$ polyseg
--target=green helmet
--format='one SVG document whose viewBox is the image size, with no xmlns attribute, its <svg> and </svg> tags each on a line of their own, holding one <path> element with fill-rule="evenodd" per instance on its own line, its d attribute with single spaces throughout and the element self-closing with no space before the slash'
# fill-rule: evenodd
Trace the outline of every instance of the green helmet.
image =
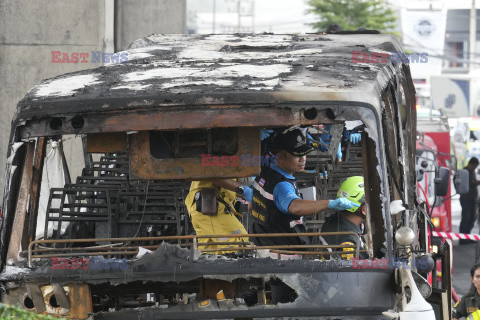
<svg viewBox="0 0 480 320">
<path fill-rule="evenodd" d="M 364 178 L 361 176 L 353 176 L 346 179 L 341 185 L 337 193 L 337 198 L 344 197 L 356 204 L 360 205 L 364 203 L 365 201 Z M 346 211 L 352 212 L 356 212 L 360 207 L 354 207 Z"/>
</svg>

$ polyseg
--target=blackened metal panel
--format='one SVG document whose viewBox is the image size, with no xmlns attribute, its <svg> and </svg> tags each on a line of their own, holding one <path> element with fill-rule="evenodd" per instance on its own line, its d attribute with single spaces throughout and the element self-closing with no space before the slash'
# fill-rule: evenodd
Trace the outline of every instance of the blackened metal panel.
<svg viewBox="0 0 480 320">
<path fill-rule="evenodd" d="M 368 231 L 367 242 L 371 242 L 368 249 L 372 248 L 374 256 L 379 256 L 383 244 L 385 240 L 385 223 L 383 218 L 382 207 L 381 190 L 380 179 L 376 168 L 378 165 L 378 160 L 374 151 L 376 148 L 375 142 L 364 133 L 362 136 L 362 140 L 361 144 L 362 148 L 363 164 L 363 171 L 365 174 L 365 194 L 367 206 L 367 215 L 366 222 Z"/>
<path fill-rule="evenodd" d="M 141 108 L 132 111 L 128 110 L 120 112 L 106 112 L 102 110 L 93 110 L 83 115 L 84 123 L 82 128 L 74 128 L 69 120 L 74 116 L 50 117 L 45 117 L 45 115 L 27 120 L 25 124 L 19 127 L 19 136 L 24 139 L 40 136 L 53 136 L 69 134 L 140 131 L 147 130 L 168 130 L 229 127 L 262 127 L 300 125 L 311 125 L 321 123 L 331 123 L 331 119 L 326 116 L 327 111 L 319 109 L 314 118 L 305 118 L 305 110 L 319 107 L 320 102 L 301 102 L 294 105 L 280 104 L 273 100 L 271 105 L 246 103 L 245 105 L 211 105 L 204 107 L 187 106 L 179 108 L 173 108 L 162 106 L 158 106 L 147 109 Z M 62 123 L 62 125 L 51 125 L 52 121 Z"/>
<path fill-rule="evenodd" d="M 23 143 L 16 151 L 12 151 L 13 147 L 10 144 L 9 161 L 12 162 L 7 164 L 7 184 L 5 190 L 2 212 L 1 229 L 1 240 L 0 238 L 1 253 L 0 270 L 4 270 L 7 255 L 11 232 L 12 233 L 18 194 L 20 189 L 23 163 L 25 158 L 26 148 Z"/>
<path fill-rule="evenodd" d="M 214 319 L 292 317 L 296 319 L 333 316 L 343 319 L 374 319 L 381 316 L 381 312 L 392 308 L 394 303 L 393 288 L 393 274 L 380 272 L 325 272 L 320 273 L 284 274 L 280 277 L 285 283 L 296 290 L 299 296 L 295 301 L 287 304 L 269 305 L 259 305 L 249 308 L 235 305 L 225 308 L 212 299 L 207 306 L 201 306 L 199 301 L 164 309 L 146 308 L 138 310 L 123 310 L 120 312 L 94 314 L 94 319 L 125 319 L 141 314 L 144 319 Z M 364 288 L 371 288 L 369 291 Z M 375 286 L 370 285 L 375 282 Z"/>
<path fill-rule="evenodd" d="M 36 314 L 37 313 L 42 313 L 46 311 L 46 308 L 42 292 L 39 285 L 37 284 L 32 283 L 28 283 L 26 284 L 28 295 L 31 299 L 32 299 Z"/>
<path fill-rule="evenodd" d="M 29 209 L 28 209 L 26 218 L 28 222 L 25 224 L 26 230 L 23 236 L 22 244 L 22 248 L 26 248 L 29 242 L 35 240 L 36 229 L 39 204 L 44 162 L 46 149 L 47 139 L 45 138 L 38 138 L 35 150 L 36 150 L 34 160 L 32 171 L 32 184 L 29 192 L 30 194 Z"/>
<path fill-rule="evenodd" d="M 113 133 L 105 132 L 107 133 L 91 134 L 87 134 L 87 152 L 92 153 L 123 153 L 127 152 L 128 148 L 127 134 L 120 132 L 111 132 Z"/>
<path fill-rule="evenodd" d="M 166 179 L 202 179 L 243 177 L 256 175 L 259 173 L 260 163 L 251 163 L 246 164 L 241 161 L 247 157 L 260 160 L 260 138 L 259 129 L 255 128 L 238 128 L 238 148 L 235 154 L 226 158 L 225 166 L 220 163 L 215 164 L 210 162 L 206 163 L 199 153 L 196 157 L 186 158 L 175 158 L 159 159 L 152 157 L 150 149 L 150 136 L 148 132 L 141 132 L 130 135 L 130 177 L 149 180 Z"/>
<path fill-rule="evenodd" d="M 380 308 L 354 308 L 350 309 L 340 308 L 326 308 L 320 310 L 316 308 L 304 308 L 300 309 L 296 308 L 287 309 L 281 308 L 258 308 L 250 310 L 241 310 L 219 311 L 206 310 L 199 312 L 191 312 L 182 311 L 166 313 L 162 312 L 153 308 L 148 309 L 134 310 L 127 310 L 109 313 L 99 313 L 93 315 L 93 319 L 97 320 L 128 320 L 140 317 L 145 320 L 155 320 L 160 319 L 165 320 L 196 319 L 256 319 L 265 318 L 269 319 L 310 320 L 330 320 L 334 319 L 351 320 L 386 320 L 382 313 L 385 310 Z"/>
<path fill-rule="evenodd" d="M 32 180 L 34 154 L 35 152 L 35 142 L 30 142 L 26 144 L 27 149 L 24 163 L 23 164 L 22 179 L 20 185 L 20 189 L 17 202 L 13 224 L 14 228 L 13 228 L 10 236 L 7 256 L 7 260 L 17 261 L 20 250 L 27 248 L 22 248 L 22 241 L 23 235 L 26 230 L 24 229 L 26 216 L 30 199 L 30 191 Z"/>
</svg>

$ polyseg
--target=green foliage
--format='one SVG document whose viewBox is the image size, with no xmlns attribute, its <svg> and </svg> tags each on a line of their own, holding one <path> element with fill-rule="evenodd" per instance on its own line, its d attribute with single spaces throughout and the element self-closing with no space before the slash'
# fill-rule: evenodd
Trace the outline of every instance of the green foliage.
<svg viewBox="0 0 480 320">
<path fill-rule="evenodd" d="M 319 21 L 311 25 L 319 32 L 324 32 L 328 26 L 334 23 L 338 24 L 345 31 L 353 31 L 361 28 L 377 30 L 384 33 L 393 31 L 397 19 L 392 9 L 382 0 L 307 0 L 307 4 L 311 7 L 308 12 L 313 13 L 319 16 Z"/>
<path fill-rule="evenodd" d="M 0 303 L 0 320 L 11 320 L 15 319 L 24 320 L 58 320 L 58 318 L 55 318 L 47 316 L 36 314 L 32 312 L 27 311 L 14 306 L 3 304 Z"/>
</svg>

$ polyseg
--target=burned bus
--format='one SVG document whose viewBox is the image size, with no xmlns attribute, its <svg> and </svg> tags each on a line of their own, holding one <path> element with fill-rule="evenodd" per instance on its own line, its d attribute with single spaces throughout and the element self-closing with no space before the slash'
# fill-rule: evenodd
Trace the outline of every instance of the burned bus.
<svg viewBox="0 0 480 320">
<path fill-rule="evenodd" d="M 432 306 L 448 320 L 450 294 L 449 287 L 433 292 L 425 280 L 430 272 L 428 265 L 427 241 L 429 216 L 416 200 L 415 146 L 416 132 L 415 94 L 408 65 L 384 60 L 363 62 L 351 57 L 379 55 L 386 57 L 402 50 L 398 42 L 390 35 L 356 33 L 332 35 L 154 35 L 135 41 L 126 52 L 129 61 L 63 75 L 40 82 L 19 102 L 11 130 L 1 222 L 1 302 L 39 313 L 70 319 L 222 319 L 249 318 L 348 319 L 434 319 Z M 184 201 L 192 181 L 226 178 L 244 178 L 259 175 L 264 154 L 260 135 L 262 129 L 282 130 L 291 126 L 306 128 L 314 135 L 326 134 L 330 140 L 307 156 L 306 170 L 296 175 L 298 184 L 311 199 L 334 199 L 341 182 L 351 176 L 364 176 L 367 212 L 363 232 L 352 249 L 353 258 L 347 259 L 335 254 L 336 246 L 323 241 L 321 229 L 325 219 L 336 212 L 324 212 L 304 218 L 310 245 L 288 246 L 254 246 L 256 234 L 236 235 L 247 239 L 224 255 L 205 249 L 192 226 Z M 280 281 L 295 291 L 295 298 L 287 303 L 272 303 L 270 280 Z M 247 205 L 239 205 L 238 218 L 248 231 L 252 219 Z M 346 131 L 360 127 L 361 141 L 355 145 L 345 139 Z M 448 245 L 436 253 L 448 255 Z M 205 161 L 206 155 L 223 161 Z M 360 246 L 360 237 L 365 239 L 365 247 Z M 224 239 L 230 235 L 209 235 Z"/>
</svg>

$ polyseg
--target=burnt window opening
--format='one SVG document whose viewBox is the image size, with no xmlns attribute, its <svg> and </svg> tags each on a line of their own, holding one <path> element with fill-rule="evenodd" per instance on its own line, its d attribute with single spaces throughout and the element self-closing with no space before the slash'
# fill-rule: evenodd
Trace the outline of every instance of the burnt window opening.
<svg viewBox="0 0 480 320">
<path fill-rule="evenodd" d="M 213 129 L 187 130 L 185 131 L 150 131 L 150 152 L 151 156 L 157 159 L 182 158 L 186 158 L 197 157 L 203 154 L 209 154 L 217 156 L 232 156 L 238 151 L 238 136 L 236 128 L 215 128 Z"/>
<path fill-rule="evenodd" d="M 258 277 L 249 277 L 247 278 L 237 278 L 232 281 L 200 278 L 183 282 L 158 282 L 154 281 L 134 282 L 112 286 L 108 284 L 98 284 L 90 286 L 92 294 L 93 312 L 107 311 L 111 309 L 117 310 L 157 306 L 161 305 L 165 309 L 183 305 L 191 305 L 194 309 L 198 305 L 209 300 L 214 301 L 219 298 L 220 293 L 223 297 L 217 302 L 220 308 L 227 306 L 230 300 L 230 306 L 244 306 L 248 307 L 284 303 L 292 303 L 299 297 L 298 292 L 277 277 L 268 280 Z"/>
<path fill-rule="evenodd" d="M 191 179 L 153 179 L 150 171 L 146 179 L 134 177 L 131 172 L 131 158 L 135 153 L 125 147 L 126 136 L 122 133 L 114 137 L 110 134 L 106 135 L 89 136 L 86 152 L 95 156 L 91 163 L 83 163 L 79 172 L 73 172 L 71 181 L 58 184 L 53 182 L 52 167 L 56 162 L 52 162 L 59 153 L 48 148 L 45 153 L 48 157 L 45 163 L 49 166 L 43 176 L 48 182 L 43 218 L 38 222 L 36 238 L 48 240 L 159 237 L 193 235 L 194 231 L 186 209 L 185 198 L 189 191 Z M 364 131 L 362 121 L 348 121 L 341 123 L 309 126 L 309 132 L 314 139 L 324 138 L 326 149 L 319 146 L 307 156 L 306 171 L 295 175 L 304 197 L 308 194 L 314 195 L 317 199 L 335 199 L 339 186 L 347 177 L 361 175 L 367 177 L 373 159 L 365 160 L 365 155 L 376 149 Z M 207 138 L 210 130 L 212 152 L 230 147 L 229 142 L 238 142 L 239 165 L 245 165 L 241 146 L 246 142 L 259 141 L 260 135 L 254 136 L 252 128 L 224 128 L 208 130 L 186 130 L 179 133 L 178 138 L 190 143 Z M 308 232 L 320 232 L 326 217 L 335 213 L 331 211 L 304 218 Z M 143 132 L 144 136 L 139 141 L 144 141 L 144 149 L 151 159 L 149 150 L 151 134 L 157 138 L 162 134 L 170 135 L 170 141 L 175 143 L 175 132 L 171 131 L 158 132 Z M 76 252 L 70 252 L 75 258 L 81 248 L 105 244 L 99 241 L 44 246 L 53 248 L 74 247 Z M 149 246 L 148 250 L 155 250 L 159 244 L 154 240 L 131 240 L 125 247 Z M 362 134 L 362 143 L 351 143 L 347 136 L 347 130 Z M 100 153 L 102 147 L 111 151 L 111 145 L 117 140 L 122 142 L 116 150 L 127 149 L 128 152 Z M 247 209 L 237 210 L 241 213 L 243 226 L 248 229 L 249 214 Z M 188 249 L 192 244 L 190 240 L 166 240 L 172 244 L 178 244 Z M 122 250 L 114 248 L 111 255 L 120 258 L 130 258 L 133 253 L 124 254 Z M 66 148 L 66 159 L 77 159 L 72 148 Z M 196 170 L 202 169 L 202 161 L 190 165 Z M 338 161 L 337 151 L 339 145 L 342 151 L 342 161 Z M 362 144 L 370 141 L 369 147 L 364 150 Z M 173 162 L 176 166 L 180 160 L 173 158 Z M 74 141 L 69 136 L 65 142 Z M 262 156 L 257 156 L 260 166 Z M 314 259 L 313 255 L 303 259 Z M 213 165 L 211 170 L 219 170 Z M 237 256 L 242 256 L 244 252 L 239 252 Z M 216 134 L 220 139 L 213 139 Z M 371 179 L 379 179 L 376 175 Z"/>
</svg>

